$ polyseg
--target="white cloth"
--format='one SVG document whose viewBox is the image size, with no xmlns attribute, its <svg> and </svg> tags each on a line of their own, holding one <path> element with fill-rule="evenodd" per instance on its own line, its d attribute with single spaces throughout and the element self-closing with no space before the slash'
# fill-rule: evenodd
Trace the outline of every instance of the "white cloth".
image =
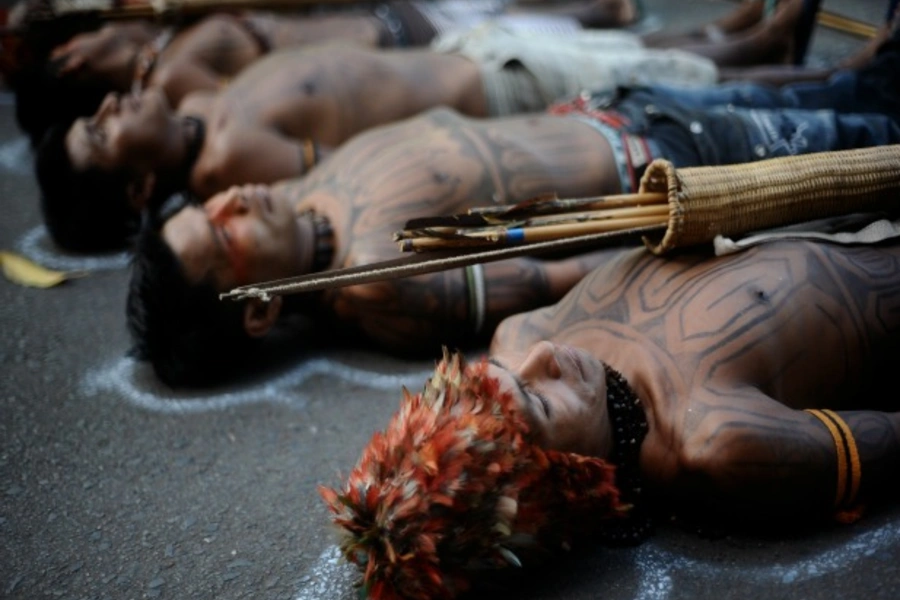
<svg viewBox="0 0 900 600">
<path fill-rule="evenodd" d="M 614 90 L 617 86 L 657 84 L 690 85 L 709 85 L 717 80 L 718 72 L 714 63 L 706 58 L 678 50 L 646 49 L 638 35 L 618 30 L 581 30 L 559 35 L 517 31 L 495 20 L 466 31 L 453 31 L 435 38 L 431 46 L 434 52 L 461 54 L 480 64 L 486 84 L 492 74 L 507 70 L 524 70 L 533 77 L 545 106 L 559 99 L 572 97 L 583 91 L 599 92 Z"/>
<path fill-rule="evenodd" d="M 570 17 L 532 13 L 504 14 L 504 12 L 512 2 L 508 0 L 431 0 L 411 3 L 434 29 L 438 36 L 456 30 L 468 30 L 482 23 L 488 19 L 495 19 L 511 30 L 523 32 L 566 33 L 581 30 L 581 25 L 577 20 Z"/>
<path fill-rule="evenodd" d="M 718 235 L 713 242 L 716 255 L 720 256 L 739 252 L 758 245 L 775 241 L 796 240 L 804 240 L 821 241 L 845 245 L 874 244 L 900 237 L 900 220 L 892 220 L 869 214 L 856 214 L 846 216 L 807 222 L 783 228 L 768 230 L 736 239 Z"/>
</svg>

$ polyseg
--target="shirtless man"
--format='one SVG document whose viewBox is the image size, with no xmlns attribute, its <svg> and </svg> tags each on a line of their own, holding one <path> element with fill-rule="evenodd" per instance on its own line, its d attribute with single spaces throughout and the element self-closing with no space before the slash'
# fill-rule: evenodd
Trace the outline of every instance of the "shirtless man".
<svg viewBox="0 0 900 600">
<path fill-rule="evenodd" d="M 308 318 L 318 331 L 366 337 L 395 353 L 422 350 L 434 339 L 481 340 L 503 316 L 557 300 L 594 265 L 589 256 L 549 261 L 528 258 L 475 268 L 313 294 L 242 303 L 220 302 L 216 294 L 241 284 L 372 262 L 398 255 L 390 236 L 412 216 L 436 213 L 458 213 L 477 205 L 518 202 L 550 189 L 572 196 L 616 191 L 618 175 L 596 131 L 575 119 L 545 118 L 536 119 L 470 120 L 446 109 L 437 109 L 401 124 L 369 131 L 354 138 L 306 177 L 269 186 L 249 185 L 220 193 L 201 206 L 187 205 L 158 227 L 148 223 L 138 238 L 128 301 L 128 322 L 140 357 L 149 360 L 162 380 L 172 384 L 211 383 L 253 356 L 272 329 L 298 315 Z M 489 280 L 481 310 L 470 300 L 471 292 Z"/>
<path fill-rule="evenodd" d="M 610 252 L 606 260 L 557 304 L 503 320 L 492 341 L 489 361 L 470 365 L 461 377 L 453 363 L 441 363 L 421 398 L 406 397 L 383 437 L 373 440 L 342 491 L 323 491 L 345 532 L 343 548 L 348 559 L 364 567 L 371 598 L 449 598 L 466 585 L 466 566 L 515 564 L 509 553 L 525 560 L 532 540 L 551 553 L 576 540 L 641 541 L 654 517 L 687 511 L 708 517 L 715 514 L 752 525 L 816 520 L 832 515 L 845 522 L 859 518 L 862 505 L 896 497 L 895 476 L 900 465 L 900 411 L 896 396 L 878 391 L 894 389 L 893 367 L 900 345 L 900 311 L 894 310 L 900 287 L 900 245 L 853 247 L 797 241 L 773 243 L 719 259 L 700 252 L 662 259 L 642 250 Z M 494 440 L 487 450 L 473 442 Z M 391 555 L 380 541 L 390 542 L 396 553 Z"/>
<path fill-rule="evenodd" d="M 546 192 L 572 197 L 635 191 L 639 177 L 651 159 L 666 157 L 678 166 L 732 164 L 788 154 L 900 143 L 897 78 L 900 49 L 891 46 L 867 68 L 824 85 L 774 90 L 752 86 L 729 86 L 677 93 L 669 88 L 634 89 L 600 110 L 583 98 L 556 107 L 553 114 L 493 119 L 469 119 L 444 109 L 356 136 L 305 178 L 269 186 L 247 186 L 218 195 L 202 206 L 187 206 L 165 222 L 160 233 L 148 226 L 138 241 L 129 305 L 129 323 L 139 350 L 165 381 L 213 379 L 229 371 L 221 365 L 242 361 L 285 313 L 307 314 L 327 331 L 343 329 L 397 352 L 443 343 L 475 342 L 507 314 L 551 302 L 577 281 L 594 257 L 558 263 L 524 259 L 455 271 L 262 302 L 218 302 L 217 294 L 236 286 L 394 258 L 399 254 L 390 236 L 414 216 L 463 213 L 471 206 L 515 203 Z M 824 107 L 857 108 L 861 113 L 845 113 Z M 782 140 L 770 138 L 773 131 L 785 136 Z"/>
<path fill-rule="evenodd" d="M 588 89 L 601 93 L 627 83 L 711 83 L 716 77 L 714 64 L 698 55 L 672 50 L 648 50 L 635 36 L 621 32 L 580 32 L 563 38 L 520 35 L 495 26 L 439 37 L 435 50 L 375 51 L 352 46 L 329 45 L 272 54 L 243 72 L 230 86 L 217 95 L 193 94 L 173 113 L 160 93 L 151 89 L 136 97 L 109 96 L 94 117 L 77 119 L 69 130 L 60 125 L 51 130 L 37 151 L 37 171 L 48 229 L 60 245 L 73 250 L 92 250 L 84 244 L 122 246 L 138 212 L 152 199 L 164 199 L 175 190 L 186 189 L 203 200 L 235 183 L 268 183 L 304 174 L 325 152 L 365 129 L 411 116 L 433 106 L 447 106 L 472 117 L 493 116 L 543 110 L 552 100 Z M 781 46 L 796 20 L 801 1 L 791 2 L 753 37 L 757 50 Z M 100 229 L 92 216 L 99 208 L 111 217 Z M 87 212 L 72 197 L 91 206 Z"/>
<path fill-rule="evenodd" d="M 571 32 L 584 27 L 618 27 L 634 22 L 636 11 L 630 0 L 597 0 L 570 2 L 564 9 L 549 15 L 544 0 L 521 9 L 508 0 L 431 0 L 427 2 L 384 2 L 368 8 L 352 7 L 300 15 L 253 12 L 238 14 L 213 14 L 178 30 L 149 22 L 112 22 L 97 30 L 76 35 L 71 40 L 52 49 L 45 69 L 37 69 L 33 79 L 15 87 L 23 113 L 21 121 L 36 142 L 45 128 L 55 122 L 93 113 L 106 93 L 113 91 L 122 94 L 148 87 L 160 87 L 173 108 L 192 92 L 218 90 L 239 72 L 269 52 L 327 41 L 356 44 L 366 47 L 424 47 L 437 35 L 457 27 L 470 27 L 491 18 L 501 18 L 530 32 L 544 31 Z"/>
</svg>

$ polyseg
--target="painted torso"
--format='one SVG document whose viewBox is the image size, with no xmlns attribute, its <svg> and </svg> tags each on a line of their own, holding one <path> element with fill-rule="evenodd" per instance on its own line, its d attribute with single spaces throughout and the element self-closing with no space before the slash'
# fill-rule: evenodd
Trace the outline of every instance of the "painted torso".
<svg viewBox="0 0 900 600">
<path fill-rule="evenodd" d="M 766 245 L 732 257 L 716 259 L 700 254 L 658 259 L 642 249 L 613 255 L 606 265 L 596 270 L 557 305 L 510 318 L 500 325 L 492 346 L 496 351 L 525 348 L 542 339 L 584 348 L 623 373 L 647 406 L 651 427 L 641 461 L 663 481 L 677 473 L 678 447 L 704 425 L 708 415 L 744 410 L 764 415 L 775 409 L 765 404 L 776 402 L 791 408 L 874 408 L 878 404 L 868 392 L 878 387 L 874 377 L 896 352 L 900 313 L 896 310 L 900 279 L 900 248 L 844 248 L 827 245 L 795 242 Z"/>
</svg>

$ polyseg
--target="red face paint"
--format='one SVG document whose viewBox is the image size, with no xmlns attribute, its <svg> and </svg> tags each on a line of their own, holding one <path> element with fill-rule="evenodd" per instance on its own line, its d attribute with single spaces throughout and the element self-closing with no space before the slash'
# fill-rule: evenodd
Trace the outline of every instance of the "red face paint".
<svg viewBox="0 0 900 600">
<path fill-rule="evenodd" d="M 218 227 L 222 244 L 226 258 L 233 272 L 236 285 L 243 285 L 249 282 L 249 271 L 246 253 L 234 241 L 225 231 L 224 226 L 220 225 Z"/>
<path fill-rule="evenodd" d="M 251 283 L 249 273 L 249 257 L 246 246 L 246 236 L 232 235 L 241 230 L 240 223 L 235 220 L 250 213 L 250 206 L 242 191 L 234 190 L 227 195 L 206 205 L 207 214 L 217 240 L 233 272 L 235 284 L 240 285 Z"/>
</svg>

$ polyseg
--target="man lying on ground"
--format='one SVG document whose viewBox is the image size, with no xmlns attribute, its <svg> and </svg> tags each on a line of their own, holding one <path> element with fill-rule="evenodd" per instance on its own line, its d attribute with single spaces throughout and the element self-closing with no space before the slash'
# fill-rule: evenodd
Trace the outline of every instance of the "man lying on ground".
<svg viewBox="0 0 900 600">
<path fill-rule="evenodd" d="M 380 51 L 332 45 L 273 54 L 243 72 L 229 87 L 217 95 L 193 94 L 173 112 L 158 91 L 149 90 L 139 96 L 109 96 L 94 117 L 77 119 L 70 129 L 60 125 L 50 131 L 37 151 L 37 171 L 48 229 L 59 244 L 69 249 L 86 251 L 122 246 L 141 209 L 153 198 L 162 199 L 183 188 L 203 200 L 235 184 L 268 183 L 304 174 L 324 153 L 369 127 L 403 119 L 435 106 L 448 106 L 468 116 L 481 117 L 539 111 L 555 100 L 588 89 L 606 92 L 626 83 L 711 83 L 716 77 L 714 64 L 696 54 L 644 49 L 638 37 L 622 32 L 583 32 L 564 37 L 521 35 L 492 26 L 460 34 L 449 34 L 436 41 L 437 50 Z M 771 19 L 744 36 L 745 46 L 767 58 L 775 48 L 783 50 L 803 2 L 792 0 Z M 94 219 L 99 212 L 106 220 Z"/>
<path fill-rule="evenodd" d="M 435 36 L 453 29 L 472 27 L 488 19 L 502 18 L 507 25 L 531 32 L 573 32 L 583 27 L 619 27 L 633 22 L 637 15 L 631 0 L 592 0 L 566 3 L 561 10 L 543 1 L 529 3 L 523 7 L 508 0 L 434 0 L 427 2 L 385 2 L 369 8 L 345 8 L 341 10 L 298 15 L 252 12 L 240 14 L 213 14 L 181 29 L 145 22 L 109 23 L 95 31 L 80 34 L 54 49 L 47 62 L 32 78 L 17 86 L 22 124 L 37 142 L 45 128 L 55 122 L 93 113 L 108 92 L 129 93 L 147 87 L 160 87 L 172 107 L 177 107 L 190 92 L 218 90 L 239 72 L 269 52 L 332 40 L 373 48 L 427 46 Z"/>
<path fill-rule="evenodd" d="M 566 292 L 595 260 L 594 255 L 560 262 L 526 259 L 310 294 L 242 303 L 220 302 L 216 295 L 236 286 L 395 258 L 399 253 L 390 236 L 412 217 L 461 213 L 473 206 L 516 203 L 550 191 L 567 198 L 634 191 L 649 161 L 663 156 L 678 166 L 732 164 L 785 155 L 900 143 L 900 118 L 898 114 L 900 55 L 896 36 L 864 70 L 844 73 L 827 84 L 790 86 L 778 90 L 750 85 L 727 86 L 691 91 L 662 88 L 636 88 L 593 108 L 590 98 L 559 106 L 550 114 L 498 119 L 470 119 L 444 109 L 357 136 L 304 178 L 270 186 L 245 186 L 216 196 L 203 206 L 185 206 L 159 228 L 149 223 L 139 238 L 128 302 L 129 322 L 140 356 L 151 361 L 161 378 L 171 383 L 211 381 L 230 371 L 223 365 L 243 363 L 253 348 L 285 314 L 304 314 L 325 331 L 348 331 L 396 352 L 477 341 L 506 315 L 551 302 Z M 472 296 L 484 292 L 483 304 Z"/>
<path fill-rule="evenodd" d="M 900 292 L 900 246 L 842 247 L 824 243 L 778 242 L 719 259 L 700 252 L 661 259 L 643 250 L 610 252 L 606 261 L 557 304 L 502 321 L 494 337 L 489 359 L 466 366 L 458 357 L 440 363 L 421 395 L 405 394 L 399 410 L 384 432 L 375 435 L 341 490 L 321 489 L 343 530 L 342 550 L 365 571 L 364 585 L 372 599 L 447 600 L 469 586 L 476 572 L 496 580 L 499 568 L 536 561 L 578 542 L 640 542 L 656 520 L 679 513 L 731 519 L 739 526 L 808 522 L 833 515 L 845 523 L 858 518 L 864 505 L 896 496 L 895 476 L 900 464 L 900 412 L 896 398 L 877 391 L 891 388 L 893 360 L 899 350 L 900 312 L 892 309 Z"/>
</svg>

